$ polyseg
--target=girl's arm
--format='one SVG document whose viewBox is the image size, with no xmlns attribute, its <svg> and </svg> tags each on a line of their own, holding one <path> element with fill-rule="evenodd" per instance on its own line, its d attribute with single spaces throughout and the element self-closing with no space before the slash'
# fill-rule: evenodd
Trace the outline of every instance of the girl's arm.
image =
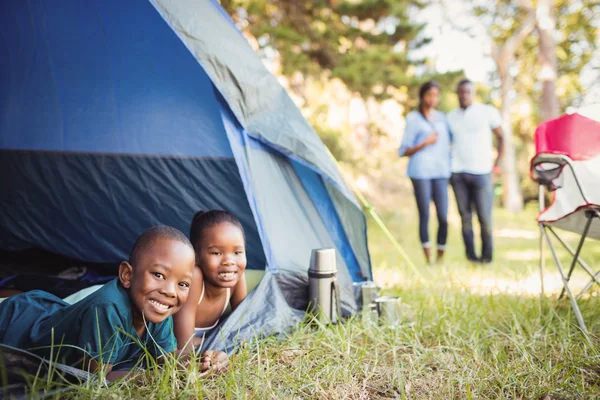
<svg viewBox="0 0 600 400">
<path fill-rule="evenodd" d="M 187 301 L 179 311 L 173 315 L 174 331 L 176 337 L 178 349 L 189 348 L 189 350 L 193 350 L 193 340 L 189 339 L 194 336 L 195 320 L 196 312 L 203 285 L 203 277 L 200 268 L 196 266 L 194 268 L 190 290 Z"/>
<path fill-rule="evenodd" d="M 401 145 L 399 149 L 399 155 L 409 157 L 426 147 L 436 142 L 437 140 L 437 133 L 433 129 L 429 136 L 425 140 L 420 143 L 416 143 L 420 132 L 419 122 L 418 124 L 419 117 L 415 114 L 411 113 L 406 117 L 406 124 Z"/>
<path fill-rule="evenodd" d="M 232 311 L 236 309 L 239 305 L 245 298 L 247 295 L 247 287 L 245 278 L 245 274 L 242 274 L 241 278 L 233 289 L 230 301 Z"/>
<path fill-rule="evenodd" d="M 413 155 L 427 146 L 432 144 L 436 142 L 437 140 L 437 134 L 436 132 L 432 132 L 423 142 L 415 146 L 411 147 L 405 149 L 403 155 L 409 157 Z"/>
</svg>

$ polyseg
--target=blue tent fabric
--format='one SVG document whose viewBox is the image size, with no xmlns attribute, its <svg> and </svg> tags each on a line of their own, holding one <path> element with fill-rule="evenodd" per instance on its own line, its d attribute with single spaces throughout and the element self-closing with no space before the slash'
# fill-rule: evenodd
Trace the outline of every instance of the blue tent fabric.
<svg viewBox="0 0 600 400">
<path fill-rule="evenodd" d="M 251 319 L 233 318 L 222 327 L 220 335 L 230 335 L 235 331 L 251 332 L 240 321 L 252 321 L 252 329 L 265 334 L 284 331 L 301 318 L 290 305 L 304 303 L 311 248 L 336 247 L 342 301 L 345 314 L 357 311 L 351 284 L 371 277 L 364 215 L 323 144 L 274 76 L 269 73 L 217 1 L 177 0 L 110 0 L 89 3 L 76 0 L 6 0 L 0 3 L 0 170 L 0 251 L 44 250 L 84 262 L 113 263 L 126 258 L 137 236 L 151 225 L 166 224 L 188 233 L 192 215 L 201 209 L 226 209 L 239 217 L 246 230 L 249 268 L 267 271 L 268 278 L 255 291 L 242 309 L 255 314 Z"/>
<path fill-rule="evenodd" d="M 153 225 L 168 224 L 185 232 L 189 231 L 190 221 L 196 211 L 218 208 L 231 210 L 240 217 L 248 237 L 248 264 L 251 269 L 264 269 L 265 258 L 260 239 L 233 159 L 132 156 L 98 154 L 0 150 L 0 168 L 8 173 L 2 175 L 2 190 L 0 194 L 1 222 L 0 249 L 15 251 L 30 248 L 41 248 L 83 261 L 105 263 L 127 259 L 134 242 L 139 234 Z M 227 182 L 228 190 L 239 193 L 239 196 L 223 196 L 223 182 Z"/>
<path fill-rule="evenodd" d="M 355 282 L 363 280 L 360 271 L 360 267 L 342 225 L 334 205 L 329 196 L 326 188 L 321 178 L 315 173 L 298 162 L 293 162 L 294 169 L 299 177 L 318 210 L 326 226 L 330 227 L 330 233 L 337 249 L 339 250 L 352 277 Z"/>
<path fill-rule="evenodd" d="M 357 202 L 342 178 L 340 173 L 324 147 L 322 142 L 274 76 L 269 73 L 242 36 L 233 29 L 225 29 L 224 25 L 230 24 L 228 19 L 223 17 L 223 12 L 214 3 L 191 0 L 151 0 L 153 4 L 198 60 L 217 88 L 228 102 L 235 116 L 248 133 L 282 149 L 314 166 L 351 201 L 358 207 Z"/>
<path fill-rule="evenodd" d="M 90 3 L 84 8 L 76 0 L 56 2 L 36 2 L 39 7 L 26 7 L 15 1 L 3 2 L 0 17 L 1 30 L 0 47 L 5 55 L 0 58 L 0 85 L 3 89 L 1 122 L 2 132 L 19 132 L 0 136 L 0 147 L 7 149 L 86 152 L 203 157 L 233 157 L 219 115 L 219 106 L 210 79 L 191 54 L 147 1 L 135 0 L 126 8 L 117 0 Z"/>
</svg>

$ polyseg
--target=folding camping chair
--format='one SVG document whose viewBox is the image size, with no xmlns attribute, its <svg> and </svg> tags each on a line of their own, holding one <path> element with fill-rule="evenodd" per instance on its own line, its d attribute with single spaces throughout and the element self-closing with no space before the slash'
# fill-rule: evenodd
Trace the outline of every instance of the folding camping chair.
<svg viewBox="0 0 600 400">
<path fill-rule="evenodd" d="M 544 242 L 548 245 L 564 285 L 559 298 L 567 294 L 580 327 L 587 334 L 587 329 L 577 302 L 595 283 L 600 284 L 600 271 L 596 272 L 580 257 L 586 238 L 600 239 L 600 123 L 577 114 L 572 114 L 540 124 L 535 133 L 536 153 L 531 162 L 531 176 L 539 185 L 540 212 L 538 219 L 540 230 L 540 271 L 542 278 L 542 294 L 544 290 L 543 284 L 544 264 Z M 571 289 L 570 282 L 574 269 L 578 264 L 592 279 L 575 297 Z M 557 254 L 550 235 L 565 248 L 572 257 L 568 270 L 565 269 Z M 575 250 L 557 233 L 556 229 L 577 233 L 581 235 Z M 545 190 L 553 191 L 554 197 L 551 204 L 546 208 L 544 202 Z"/>
</svg>

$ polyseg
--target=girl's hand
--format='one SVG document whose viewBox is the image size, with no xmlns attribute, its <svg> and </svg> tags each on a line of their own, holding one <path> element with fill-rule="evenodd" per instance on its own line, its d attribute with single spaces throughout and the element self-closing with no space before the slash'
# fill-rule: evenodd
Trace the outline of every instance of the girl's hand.
<svg viewBox="0 0 600 400">
<path fill-rule="evenodd" d="M 201 358 L 200 370 L 204 372 L 205 371 L 223 372 L 227 369 L 228 365 L 228 357 L 223 351 L 208 350 L 204 352 Z"/>
<path fill-rule="evenodd" d="M 424 147 L 425 146 L 431 145 L 437 142 L 437 133 L 434 131 L 429 135 L 423 143 Z"/>
</svg>

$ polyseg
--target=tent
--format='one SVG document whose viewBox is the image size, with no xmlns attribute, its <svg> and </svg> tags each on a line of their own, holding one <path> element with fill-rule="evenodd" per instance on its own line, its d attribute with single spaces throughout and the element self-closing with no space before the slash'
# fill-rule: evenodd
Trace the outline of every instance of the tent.
<svg viewBox="0 0 600 400">
<path fill-rule="evenodd" d="M 0 251 L 11 252 L 39 249 L 88 263 L 114 263 L 126 258 L 137 236 L 151 225 L 166 224 L 188 233 L 192 216 L 199 210 L 225 209 L 239 216 L 247 233 L 249 271 L 265 271 L 265 277 L 243 305 L 226 321 L 219 335 L 208 342 L 213 347 L 230 351 L 234 339 L 283 331 L 299 321 L 307 301 L 307 271 L 312 248 L 336 247 L 343 313 L 350 314 L 356 311 L 352 284 L 371 278 L 365 216 L 323 144 L 282 87 L 267 70 L 216 0 L 143 0 L 88 2 L 73 0 L 7 0 L 0 4 L 0 167 L 2 171 L 0 187 Z"/>
</svg>

